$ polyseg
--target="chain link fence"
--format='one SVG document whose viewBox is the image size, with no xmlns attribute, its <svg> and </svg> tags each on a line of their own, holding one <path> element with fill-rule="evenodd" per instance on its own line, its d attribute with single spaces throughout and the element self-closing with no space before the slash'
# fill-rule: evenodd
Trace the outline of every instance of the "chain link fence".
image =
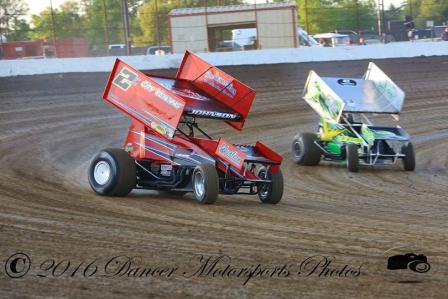
<svg viewBox="0 0 448 299">
<path fill-rule="evenodd" d="M 332 33 L 348 36 L 341 43 L 354 45 L 372 42 L 399 41 L 418 38 L 437 39 L 442 35 L 448 18 L 448 3 L 440 1 L 407 0 L 396 6 L 385 7 L 383 0 L 356 0 L 340 1 L 306 0 L 289 3 L 295 6 L 295 14 L 292 18 L 282 17 L 260 17 L 269 1 L 213 0 L 94 0 L 87 1 L 75 0 L 67 1 L 56 7 L 51 0 L 44 0 L 48 2 L 40 13 L 30 16 L 25 9 L 0 9 L 0 58 L 7 59 L 25 58 L 136 55 L 168 54 L 173 52 L 173 44 L 185 43 L 189 45 L 204 44 L 197 51 L 233 51 L 259 49 L 277 43 L 278 47 L 317 46 L 334 46 L 338 43 L 330 43 L 323 38 L 313 39 L 308 36 L 323 33 Z M 254 22 L 241 22 L 232 21 L 225 25 L 225 19 L 241 7 L 251 6 L 256 15 Z M 202 11 L 206 21 L 193 21 L 192 17 L 188 23 L 174 22 L 173 11 L 183 11 L 186 16 L 193 16 L 195 12 Z M 220 12 L 224 21 L 215 27 L 210 20 L 218 18 Z M 21 0 L 7 0 L 18 4 Z M 192 34 L 200 31 L 204 34 Z"/>
</svg>

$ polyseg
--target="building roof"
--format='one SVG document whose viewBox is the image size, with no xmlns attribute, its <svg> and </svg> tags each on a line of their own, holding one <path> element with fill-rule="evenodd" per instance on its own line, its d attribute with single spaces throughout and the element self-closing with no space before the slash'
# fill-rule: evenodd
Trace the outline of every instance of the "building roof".
<svg viewBox="0 0 448 299">
<path fill-rule="evenodd" d="M 181 16 L 201 14 L 210 13 L 222 13 L 244 11 L 259 10 L 278 9 L 296 7 L 295 3 L 281 2 L 275 2 L 273 3 L 247 4 L 239 5 L 217 6 L 211 6 L 206 8 L 204 7 L 184 8 L 174 9 L 170 11 L 169 16 L 175 17 L 176 16 Z"/>
</svg>

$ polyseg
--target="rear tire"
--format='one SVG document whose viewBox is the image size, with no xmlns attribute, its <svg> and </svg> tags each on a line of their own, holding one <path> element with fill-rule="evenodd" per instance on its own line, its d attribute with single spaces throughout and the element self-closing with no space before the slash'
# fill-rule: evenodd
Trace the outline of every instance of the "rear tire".
<svg viewBox="0 0 448 299">
<path fill-rule="evenodd" d="M 284 185 L 283 180 L 283 176 L 281 170 L 276 173 L 272 173 L 270 170 L 266 175 L 266 168 L 263 167 L 259 170 L 258 175 L 261 179 L 270 179 L 272 182 L 269 184 L 264 184 L 258 187 L 258 197 L 262 203 L 272 204 L 276 204 L 280 202 L 283 194 L 283 189 Z"/>
<path fill-rule="evenodd" d="M 414 170 L 416 165 L 415 154 L 414 148 L 412 143 L 410 141 L 407 145 L 403 145 L 401 149 L 401 153 L 405 155 L 402 159 L 403 166 L 405 171 L 412 171 Z"/>
<path fill-rule="evenodd" d="M 310 166 L 314 166 L 319 164 L 322 154 L 320 149 L 316 146 L 315 142 L 317 138 L 316 134 L 312 133 L 302 133 L 295 136 L 292 145 L 292 153 L 293 159 L 297 164 L 301 165 Z"/>
<path fill-rule="evenodd" d="M 358 145 L 349 143 L 349 144 L 346 145 L 347 163 L 347 167 L 350 172 L 358 172 L 359 157 L 358 152 Z"/>
<path fill-rule="evenodd" d="M 136 167 L 134 159 L 125 151 L 121 149 L 111 148 L 100 151 L 92 160 L 88 172 L 88 177 L 90 185 L 95 192 L 100 195 L 121 197 L 129 194 L 136 185 Z"/>
<path fill-rule="evenodd" d="M 215 203 L 218 197 L 219 191 L 219 180 L 217 171 L 214 165 L 210 164 L 201 164 L 195 167 L 192 177 L 192 180 L 195 198 L 198 203 L 203 204 L 211 204 Z"/>
</svg>

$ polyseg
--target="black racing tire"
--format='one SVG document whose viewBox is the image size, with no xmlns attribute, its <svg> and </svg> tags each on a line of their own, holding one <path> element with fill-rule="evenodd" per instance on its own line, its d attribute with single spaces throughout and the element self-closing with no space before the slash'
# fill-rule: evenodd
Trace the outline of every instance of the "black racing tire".
<svg viewBox="0 0 448 299">
<path fill-rule="evenodd" d="M 215 203 L 218 197 L 219 191 L 219 179 L 217 171 L 214 165 L 207 163 L 197 165 L 193 171 L 192 180 L 193 188 L 194 192 L 194 196 L 197 202 L 201 204 L 211 204 Z"/>
<path fill-rule="evenodd" d="M 259 198 L 262 203 L 271 204 L 276 204 L 280 202 L 282 198 L 284 186 L 283 177 L 281 170 L 276 173 L 272 173 L 270 170 L 266 175 L 266 168 L 262 167 L 258 172 L 259 178 L 264 179 L 269 179 L 273 182 L 260 185 L 257 188 Z"/>
<path fill-rule="evenodd" d="M 416 164 L 415 153 L 413 145 L 410 141 L 407 145 L 403 145 L 401 149 L 401 153 L 405 155 L 402 159 L 403 167 L 405 171 L 413 171 L 415 168 Z"/>
<path fill-rule="evenodd" d="M 308 166 L 313 166 L 318 165 L 321 159 L 322 152 L 315 143 L 317 139 L 317 135 L 313 133 L 302 133 L 295 136 L 292 145 L 292 153 L 293 159 L 296 164 Z"/>
<path fill-rule="evenodd" d="M 359 160 L 358 149 L 358 145 L 351 143 L 347 144 L 346 145 L 346 151 L 347 159 L 346 157 L 347 169 L 351 172 L 358 172 Z"/>
<path fill-rule="evenodd" d="M 91 188 L 99 195 L 120 197 L 125 196 L 130 193 L 132 189 L 136 187 L 136 165 L 134 160 L 125 150 L 113 148 L 109 148 L 101 151 L 95 155 L 90 164 L 88 171 L 88 177 Z"/>
</svg>

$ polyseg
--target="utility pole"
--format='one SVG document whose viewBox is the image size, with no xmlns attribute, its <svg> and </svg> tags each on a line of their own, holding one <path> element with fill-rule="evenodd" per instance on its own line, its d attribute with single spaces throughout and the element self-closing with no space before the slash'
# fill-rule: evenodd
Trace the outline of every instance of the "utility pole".
<svg viewBox="0 0 448 299">
<path fill-rule="evenodd" d="M 309 28 L 309 20 L 308 15 L 309 17 L 308 10 L 308 0 L 305 0 L 305 14 L 306 26 L 306 30 L 308 33 L 308 34 L 310 33 Z"/>
<path fill-rule="evenodd" d="M 160 36 L 160 22 L 158 8 L 158 0 L 155 0 L 155 5 L 156 23 L 156 40 L 158 48 L 159 52 L 160 50 L 160 43 L 161 45 Z"/>
<path fill-rule="evenodd" d="M 386 21 L 384 5 L 384 0 L 381 0 L 381 6 L 382 22 L 382 32 L 384 35 L 385 40 L 386 38 Z"/>
<path fill-rule="evenodd" d="M 126 48 L 126 55 L 131 55 L 131 43 L 129 27 L 129 12 L 127 0 L 122 0 L 122 13 L 123 25 L 124 37 Z"/>
<path fill-rule="evenodd" d="M 358 35 L 360 32 L 360 13 L 359 0 L 355 0 L 356 12 L 356 17 L 357 31 Z"/>
<path fill-rule="evenodd" d="M 3 41 L 2 26 L 2 22 L 3 22 L 1 18 L 0 19 L 0 60 L 3 59 Z"/>
<path fill-rule="evenodd" d="M 50 0 L 51 17 L 52 27 L 52 35 L 54 56 L 57 57 L 56 41 L 55 24 L 55 19 L 53 7 L 52 0 Z"/>
<path fill-rule="evenodd" d="M 378 0 L 377 16 L 378 22 L 378 32 L 379 36 L 382 36 L 383 31 L 382 28 L 382 22 L 381 5 L 381 1 L 383 0 Z"/>
<path fill-rule="evenodd" d="M 109 39 L 108 26 L 109 28 L 108 20 L 106 4 L 106 0 L 103 0 L 102 2 L 103 6 L 104 22 L 105 41 L 105 44 L 107 51 L 108 56 L 110 54 L 109 47 Z"/>
</svg>

